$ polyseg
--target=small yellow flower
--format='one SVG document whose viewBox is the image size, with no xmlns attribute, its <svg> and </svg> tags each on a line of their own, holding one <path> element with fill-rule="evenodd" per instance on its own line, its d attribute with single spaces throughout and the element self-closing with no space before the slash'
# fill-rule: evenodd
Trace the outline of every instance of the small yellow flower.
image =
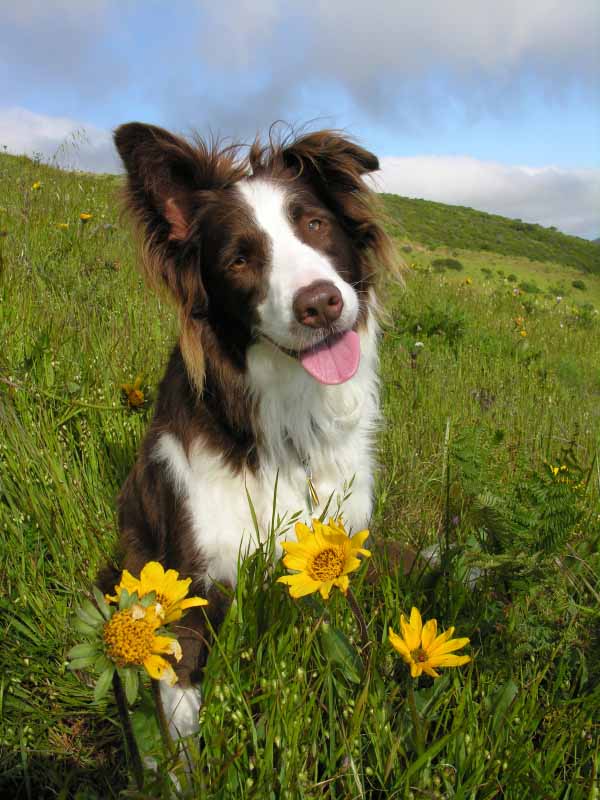
<svg viewBox="0 0 600 800">
<path fill-rule="evenodd" d="M 455 627 L 450 627 L 447 631 L 437 636 L 437 621 L 433 618 L 423 625 L 420 612 L 413 606 L 409 622 L 403 614 L 400 621 L 401 635 L 396 634 L 390 627 L 389 632 L 389 639 L 392 646 L 410 667 L 412 678 L 418 677 L 424 672 L 434 678 L 440 677 L 435 668 L 442 667 L 457 667 L 472 661 L 470 656 L 462 656 L 452 655 L 453 651 L 460 649 L 470 642 L 468 638 L 451 639 Z"/>
<path fill-rule="evenodd" d="M 152 561 L 145 564 L 138 580 L 125 569 L 122 574 L 121 582 L 115 586 L 115 596 L 106 595 L 106 601 L 118 603 L 123 589 L 127 590 L 131 594 L 137 592 L 138 598 L 142 598 L 151 592 L 155 592 L 156 609 L 164 624 L 179 620 L 187 608 L 208 605 L 208 601 L 199 597 L 186 598 L 192 578 L 179 579 L 179 573 L 172 569 L 165 570 L 160 562 Z"/>
<path fill-rule="evenodd" d="M 323 599 L 328 599 L 331 589 L 336 585 L 344 594 L 348 591 L 349 581 L 348 574 L 356 570 L 360 565 L 359 554 L 368 557 L 372 554 L 362 546 L 369 535 L 369 530 L 364 530 L 349 537 L 340 518 L 336 520 L 330 518 L 328 526 L 313 518 L 313 531 L 301 522 L 296 523 L 295 530 L 297 542 L 288 541 L 282 542 L 282 547 L 286 554 L 282 561 L 288 569 L 297 571 L 296 574 L 279 577 L 278 581 L 289 586 L 290 596 L 297 598 L 319 591 Z"/>
<path fill-rule="evenodd" d="M 69 228 L 69 223 L 57 223 L 57 228 L 62 229 L 60 230 L 65 230 Z"/>
<path fill-rule="evenodd" d="M 122 384 L 120 389 L 125 393 L 129 406 L 133 408 L 140 408 L 145 402 L 145 395 L 141 388 L 142 382 L 142 376 L 138 375 L 133 384 Z"/>
<path fill-rule="evenodd" d="M 525 338 L 526 336 L 527 338 L 527 331 L 524 329 L 523 328 L 520 332 L 521 337 Z"/>
<path fill-rule="evenodd" d="M 39 181 L 37 181 L 32 184 L 31 189 L 34 191 L 41 189 L 42 185 L 43 184 Z"/>
<path fill-rule="evenodd" d="M 472 283 L 472 279 L 469 277 L 468 276 L 465 280 L 465 284 L 467 285 L 471 285 Z"/>
<path fill-rule="evenodd" d="M 84 212 L 80 213 L 79 218 L 82 223 L 86 223 L 94 216 L 90 213 L 89 213 Z"/>
<path fill-rule="evenodd" d="M 155 632 L 163 623 L 162 618 L 157 614 L 155 605 L 145 608 L 136 603 L 130 608 L 118 611 L 104 624 L 103 637 L 106 655 L 119 667 L 125 667 L 130 665 L 143 666 L 151 677 L 157 680 L 165 680 L 172 686 L 178 681 L 173 667 L 162 655 L 171 655 L 179 662 L 182 657 L 181 647 L 175 638 L 167 636 L 157 636 Z"/>
</svg>

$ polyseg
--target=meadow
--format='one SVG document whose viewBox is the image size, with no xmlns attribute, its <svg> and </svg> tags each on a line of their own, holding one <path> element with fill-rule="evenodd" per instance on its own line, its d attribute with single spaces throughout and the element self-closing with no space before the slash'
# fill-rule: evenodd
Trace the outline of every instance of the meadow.
<svg viewBox="0 0 600 800">
<path fill-rule="evenodd" d="M 352 589 L 366 619 L 369 644 L 363 647 L 352 611 L 342 595 L 293 601 L 276 578 L 285 571 L 269 562 L 267 547 L 242 563 L 233 606 L 216 640 L 205 671 L 201 735 L 187 778 L 160 748 L 147 689 L 132 715 L 141 748 L 167 766 L 147 776 L 143 792 L 132 784 L 114 701 L 94 702 L 90 675 L 69 670 L 66 654 L 79 638 L 72 617 L 116 539 L 115 500 L 152 412 L 153 394 L 177 331 L 172 309 L 148 293 L 137 273 L 129 228 L 119 218 L 116 177 L 62 172 L 24 157 L 0 157 L 0 796 L 18 798 L 200 797 L 205 798 L 477 798 L 599 800 L 600 771 L 600 247 L 590 242 L 468 210 L 385 196 L 388 224 L 405 264 L 405 286 L 385 285 L 381 364 L 383 406 L 376 508 L 370 529 L 380 547 L 352 578 Z M 388 633 L 413 606 L 470 639 L 471 664 L 413 682 L 417 719 L 410 710 L 410 671 L 389 644 Z M 137 379 L 145 402 L 134 408 L 124 400 L 121 386 Z M 398 547 L 418 553 L 410 571 L 398 566 Z M 427 562 L 421 551 L 435 545 L 442 553 L 441 567 Z M 179 786 L 168 777 L 168 765 L 179 774 Z"/>
</svg>

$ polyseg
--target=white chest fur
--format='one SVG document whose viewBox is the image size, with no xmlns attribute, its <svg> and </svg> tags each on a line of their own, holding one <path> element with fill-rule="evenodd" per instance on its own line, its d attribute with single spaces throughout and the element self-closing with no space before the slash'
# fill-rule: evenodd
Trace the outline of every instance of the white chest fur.
<svg viewBox="0 0 600 800">
<path fill-rule="evenodd" d="M 257 537 L 248 501 L 249 494 L 258 520 L 260 540 L 268 535 L 272 517 L 274 488 L 277 480 L 277 515 L 288 518 L 298 512 L 304 521 L 310 521 L 305 461 L 309 466 L 320 503 L 311 513 L 318 517 L 329 497 L 334 494 L 330 510 L 335 510 L 343 498 L 345 488 L 352 481 L 351 494 L 341 508 L 347 527 L 355 532 L 367 526 L 372 511 L 373 465 L 372 445 L 378 419 L 376 328 L 373 322 L 361 335 L 361 363 L 356 376 L 341 386 L 324 386 L 315 381 L 292 359 L 267 342 L 255 344 L 248 353 L 249 387 L 257 402 L 258 424 L 263 438 L 258 442 L 260 469 L 256 475 L 248 471 L 238 475 L 230 469 L 221 454 L 197 440 L 188 459 L 180 442 L 171 434 L 162 434 L 155 451 L 155 459 L 164 463 L 177 493 L 186 504 L 197 545 L 207 562 L 207 579 L 235 583 L 238 559 L 257 547 Z"/>
</svg>

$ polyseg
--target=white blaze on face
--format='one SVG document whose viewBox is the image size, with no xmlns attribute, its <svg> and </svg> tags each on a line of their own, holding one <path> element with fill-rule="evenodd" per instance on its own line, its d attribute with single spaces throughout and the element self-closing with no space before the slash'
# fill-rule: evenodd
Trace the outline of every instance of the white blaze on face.
<svg viewBox="0 0 600 800">
<path fill-rule="evenodd" d="M 327 256 L 301 241 L 294 230 L 287 213 L 287 194 L 284 188 L 268 180 L 255 179 L 238 184 L 239 190 L 252 210 L 256 223 L 268 236 L 270 247 L 270 268 L 266 298 L 258 307 L 261 331 L 280 346 L 294 350 L 304 348 L 308 341 L 315 341 L 315 331 L 297 322 L 293 309 L 293 300 L 299 290 L 319 280 L 331 281 L 341 293 L 344 308 L 334 327 L 340 332 L 350 330 L 356 321 L 359 308 L 357 295 L 351 286 L 342 279 Z"/>
</svg>

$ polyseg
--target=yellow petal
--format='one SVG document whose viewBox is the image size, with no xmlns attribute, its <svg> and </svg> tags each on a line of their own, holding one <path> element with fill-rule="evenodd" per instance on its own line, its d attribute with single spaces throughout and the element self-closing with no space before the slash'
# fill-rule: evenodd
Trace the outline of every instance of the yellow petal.
<svg viewBox="0 0 600 800">
<path fill-rule="evenodd" d="M 462 656 L 452 655 L 444 655 L 438 656 L 429 659 L 429 664 L 434 667 L 454 667 L 463 665 L 471 661 L 471 657 L 467 655 Z"/>
<path fill-rule="evenodd" d="M 370 534 L 369 530 L 363 530 L 353 535 L 350 540 L 353 548 L 357 548 L 361 547 L 368 538 Z"/>
<path fill-rule="evenodd" d="M 312 536 L 313 532 L 305 524 L 301 522 L 297 522 L 295 525 L 295 532 L 298 542 L 300 542 L 306 538 Z"/>
<path fill-rule="evenodd" d="M 422 647 L 427 653 L 429 650 L 429 648 L 434 641 L 436 637 L 437 631 L 437 623 L 436 619 L 431 619 L 423 626 L 422 635 Z"/>
<path fill-rule="evenodd" d="M 452 625 L 451 627 L 438 636 L 436 638 L 432 643 L 429 648 L 429 652 L 430 654 L 436 651 L 437 648 L 450 639 L 455 629 Z"/>
<path fill-rule="evenodd" d="M 156 561 L 147 562 L 140 573 L 140 579 L 147 591 L 154 590 L 163 583 L 165 575 L 163 565 Z"/>
<path fill-rule="evenodd" d="M 310 558 L 305 555 L 291 554 L 287 554 L 283 559 L 283 563 L 287 569 L 302 571 L 306 569 Z"/>
<path fill-rule="evenodd" d="M 344 564 L 342 574 L 347 574 L 354 571 L 360 567 L 361 561 L 357 558 L 353 556 L 347 556 Z"/>
<path fill-rule="evenodd" d="M 421 615 L 418 609 L 413 606 L 411 610 L 410 620 L 410 624 L 413 629 L 418 633 L 419 641 L 421 641 L 422 629 L 422 620 Z"/>
<path fill-rule="evenodd" d="M 410 651 L 417 649 L 420 645 L 420 635 L 407 621 L 403 614 L 401 616 L 400 623 L 402 635 Z"/>
<path fill-rule="evenodd" d="M 310 594 L 318 590 L 322 583 L 313 579 L 305 573 L 300 573 L 295 575 L 282 576 L 276 580 L 289 586 L 290 597 L 298 598 Z"/>
<path fill-rule="evenodd" d="M 435 678 L 439 678 L 440 674 L 435 671 L 431 665 L 427 662 L 426 662 L 424 663 L 423 664 L 423 671 L 428 675 L 431 677 Z"/>
<path fill-rule="evenodd" d="M 177 676 L 172 666 L 163 658 L 159 655 L 154 654 L 149 656 L 144 660 L 143 665 L 150 676 L 156 680 L 166 680 L 172 687 L 177 681 Z"/>
<path fill-rule="evenodd" d="M 388 637 L 391 645 L 402 657 L 407 663 L 411 663 L 411 657 L 410 652 L 403 638 L 397 634 L 389 627 Z"/>
<path fill-rule="evenodd" d="M 411 660 L 410 668 L 411 670 L 411 676 L 414 678 L 419 677 L 422 673 L 423 669 L 421 664 Z"/>
<path fill-rule="evenodd" d="M 185 599 L 180 602 L 180 607 L 184 610 L 188 608 L 195 607 L 207 606 L 209 604 L 207 600 L 198 596 Z"/>
<path fill-rule="evenodd" d="M 347 593 L 349 586 L 349 580 L 346 574 L 341 576 L 333 580 L 333 584 L 335 585 L 345 594 Z"/>
<path fill-rule="evenodd" d="M 431 658 L 439 658 L 438 657 L 462 648 L 471 641 L 467 638 L 459 638 L 457 639 L 451 639 L 433 649 L 433 647 L 428 653 L 428 657 Z"/>
<path fill-rule="evenodd" d="M 329 595 L 333 585 L 333 579 L 328 581 L 322 582 L 319 588 L 320 593 L 323 599 L 326 600 L 329 598 Z"/>
<path fill-rule="evenodd" d="M 158 654 L 168 654 L 174 656 L 177 661 L 180 661 L 182 657 L 182 649 L 177 639 L 169 636 L 155 636 L 153 640 L 152 647 L 153 653 Z"/>
</svg>

